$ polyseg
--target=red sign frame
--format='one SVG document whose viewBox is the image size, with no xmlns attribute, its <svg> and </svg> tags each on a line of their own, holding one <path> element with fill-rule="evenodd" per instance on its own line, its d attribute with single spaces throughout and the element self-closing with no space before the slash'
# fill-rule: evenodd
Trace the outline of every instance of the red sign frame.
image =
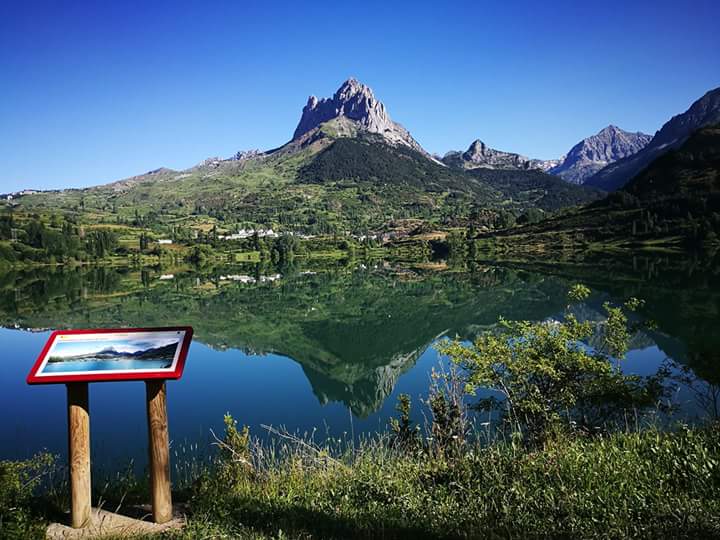
<svg viewBox="0 0 720 540">
<path fill-rule="evenodd" d="M 57 330 L 52 333 L 34 364 L 26 380 L 27 384 L 50 384 L 80 382 L 98 382 L 140 380 L 161 379 L 176 380 L 182 376 L 185 362 L 193 334 L 193 328 L 189 326 L 181 326 L 177 327 L 123 328 L 84 329 L 70 330 Z M 100 371 L 91 372 L 84 374 L 71 374 L 65 375 L 61 373 L 50 375 L 38 375 L 39 370 L 43 366 L 45 358 L 59 336 L 68 335 L 94 335 L 101 334 L 124 333 L 171 332 L 180 330 L 185 332 L 175 366 L 172 371 L 147 370 L 136 370 L 123 373 L 104 373 Z"/>
</svg>

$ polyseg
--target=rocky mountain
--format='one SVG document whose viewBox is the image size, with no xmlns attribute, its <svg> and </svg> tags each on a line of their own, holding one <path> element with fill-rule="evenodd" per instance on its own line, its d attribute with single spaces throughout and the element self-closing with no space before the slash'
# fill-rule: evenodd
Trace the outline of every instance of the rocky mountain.
<svg viewBox="0 0 720 540">
<path fill-rule="evenodd" d="M 671 149 L 655 159 L 621 189 L 595 202 L 566 211 L 543 221 L 514 229 L 490 233 L 502 237 L 517 250 L 536 250 L 540 244 L 546 253 L 567 250 L 570 242 L 579 254 L 590 248 L 598 253 L 605 250 L 617 254 L 620 250 L 657 249 L 678 250 L 693 249 L 714 253 L 720 243 L 720 221 L 716 219 L 720 212 L 720 123 L 699 129 L 677 148 Z"/>
<path fill-rule="evenodd" d="M 651 140 L 652 136 L 639 132 L 632 133 L 623 130 L 613 125 L 609 125 L 593 136 L 583 139 L 570 150 L 562 163 L 547 172 L 561 177 L 568 182 L 580 184 L 604 167 L 621 159 L 635 154 L 644 148 Z"/>
<path fill-rule="evenodd" d="M 446 165 L 464 169 L 486 168 L 493 169 L 527 170 L 531 168 L 530 164 L 531 160 L 524 156 L 515 153 L 505 152 L 491 148 L 482 141 L 478 139 L 473 141 L 465 152 L 452 151 L 447 153 L 442 160 Z"/>
<path fill-rule="evenodd" d="M 564 155 L 557 159 L 544 160 L 538 159 L 531 159 L 530 162 L 531 168 L 547 172 L 563 163 L 566 157 L 567 156 Z"/>
<path fill-rule="evenodd" d="M 380 135 L 391 144 L 407 146 L 424 154 L 430 156 L 403 126 L 393 121 L 388 114 L 384 104 L 375 97 L 372 89 L 353 78 L 349 78 L 340 87 L 331 98 L 318 99 L 314 94 L 309 97 L 307 103 L 303 109 L 301 117 L 293 135 L 293 142 L 306 138 L 308 134 L 320 129 L 324 123 L 337 119 L 341 121 L 335 123 L 341 125 L 343 120 L 352 122 L 353 126 L 361 131 Z"/>
<path fill-rule="evenodd" d="M 474 140 L 465 152 L 455 151 L 450 151 L 443 156 L 441 161 L 448 166 L 467 170 L 479 168 L 507 170 L 530 170 L 535 169 L 546 171 L 558 165 L 561 160 L 547 160 L 531 159 L 520 154 L 502 151 L 489 147 L 481 139 Z"/>
<path fill-rule="evenodd" d="M 385 107 L 367 86 L 354 79 L 347 79 L 330 99 L 309 98 L 291 141 L 273 150 L 240 152 L 227 159 L 213 157 L 185 170 L 160 169 L 140 176 L 90 188 L 24 197 L 18 203 L 29 207 L 71 210 L 82 207 L 108 213 L 115 222 L 119 214 L 140 222 L 138 204 L 156 220 L 209 215 L 224 220 L 241 220 L 263 226 L 277 226 L 279 218 L 284 228 L 322 234 L 338 230 L 360 232 L 376 229 L 395 218 L 431 218 L 449 222 L 482 215 L 490 224 L 501 211 L 519 214 L 532 207 L 548 211 L 597 199 L 598 191 L 568 184 L 539 170 L 547 165 L 515 154 L 490 149 L 479 141 L 467 151 L 467 165 L 451 167 L 430 156 L 404 128 L 392 120 Z"/>
<path fill-rule="evenodd" d="M 651 163 L 656 158 L 672 149 L 677 148 L 685 142 L 692 133 L 701 128 L 710 125 L 720 123 L 720 87 L 708 92 L 702 97 L 693 103 L 688 110 L 681 114 L 675 116 L 662 126 L 645 148 L 635 154 L 624 158 L 602 169 L 587 180 L 588 184 L 610 191 L 619 189 Z"/>
</svg>

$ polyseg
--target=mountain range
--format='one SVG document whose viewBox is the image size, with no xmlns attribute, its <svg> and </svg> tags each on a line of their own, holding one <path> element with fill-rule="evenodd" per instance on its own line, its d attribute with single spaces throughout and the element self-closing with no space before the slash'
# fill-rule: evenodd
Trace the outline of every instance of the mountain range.
<svg viewBox="0 0 720 540">
<path fill-rule="evenodd" d="M 525 252 L 540 249 L 546 252 L 574 248 L 575 253 L 585 253 L 606 248 L 614 252 L 624 249 L 686 249 L 713 252 L 717 247 L 720 228 L 720 123 L 703 127 L 691 134 L 679 147 L 669 150 L 655 159 L 618 191 L 590 204 L 573 209 L 534 224 L 481 234 L 496 243 L 506 244 L 516 250 Z"/>
<path fill-rule="evenodd" d="M 519 215 L 531 208 L 549 211 L 590 202 L 602 197 L 602 190 L 611 191 L 622 186 L 664 152 L 677 147 L 696 129 L 720 119 L 720 89 L 713 90 L 692 105 L 688 111 L 671 119 L 653 136 L 625 131 L 612 125 L 579 142 L 560 160 L 541 160 L 491 148 L 480 139 L 473 141 L 465 152 L 452 151 L 439 158 L 428 153 L 403 126 L 393 120 L 384 105 L 369 87 L 350 77 L 330 98 L 309 97 L 290 141 L 269 151 L 254 150 L 239 152 L 227 159 L 210 158 L 187 170 L 157 169 L 145 174 L 92 188 L 24 195 L 19 202 L 27 207 L 67 210 L 92 209 L 103 219 L 123 220 L 130 216 L 144 216 L 176 223 L 191 216 L 210 215 L 219 219 L 261 224 L 281 223 L 285 228 L 320 233 L 347 231 L 361 232 L 380 227 L 395 219 L 418 218 L 449 225 L 480 214 L 490 228 L 502 211 Z"/>
<path fill-rule="evenodd" d="M 181 171 L 160 168 L 141 175 L 92 188 L 33 194 L 21 197 L 19 204 L 38 209 L 57 209 L 63 211 L 92 210 L 103 219 L 164 222 L 189 224 L 187 217 L 209 215 L 224 222 L 231 220 L 257 224 L 279 224 L 288 229 L 320 234 L 342 231 L 364 232 L 377 229 L 397 219 L 417 218 L 450 224 L 472 212 L 483 212 L 490 226 L 501 212 L 520 214 L 531 207 L 549 211 L 594 200 L 602 195 L 599 190 L 569 184 L 532 166 L 475 170 L 449 166 L 429 154 L 401 125 L 394 121 L 370 88 L 354 79 L 347 79 L 330 99 L 309 96 L 291 140 L 273 150 L 239 152 L 229 159 L 210 158 L 189 169 Z"/>
</svg>

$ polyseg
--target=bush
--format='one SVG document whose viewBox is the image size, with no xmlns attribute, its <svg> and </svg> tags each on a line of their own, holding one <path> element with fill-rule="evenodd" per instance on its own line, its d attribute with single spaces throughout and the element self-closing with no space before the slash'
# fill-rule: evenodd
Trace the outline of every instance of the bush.
<svg viewBox="0 0 720 540">
<path fill-rule="evenodd" d="M 36 508 L 35 491 L 41 484 L 45 476 L 54 467 L 54 457 L 49 454 L 41 453 L 26 461 L 0 461 L 0 538 L 44 538 L 45 532 L 45 523 Z"/>
<path fill-rule="evenodd" d="M 644 378 L 622 374 L 619 363 L 625 356 L 631 331 L 625 311 L 635 311 L 642 303 L 636 299 L 630 299 L 623 307 L 604 304 L 607 317 L 603 323 L 579 322 L 568 308 L 562 321 L 499 321 L 499 330 L 480 335 L 473 344 L 467 345 L 458 340 L 441 344 L 438 349 L 464 370 L 466 392 L 474 395 L 479 388 L 490 389 L 493 393 L 476 404 L 479 409 L 499 411 L 513 433 L 522 433 L 528 443 L 542 443 L 557 430 L 576 429 L 591 433 L 606 429 L 622 418 L 628 409 L 642 410 L 656 405 L 665 392 L 662 382 L 666 374 L 662 369 L 656 376 Z M 589 289 L 577 284 L 568 294 L 572 302 L 583 301 L 589 294 Z M 599 333 L 593 349 L 585 345 L 593 335 Z"/>
</svg>

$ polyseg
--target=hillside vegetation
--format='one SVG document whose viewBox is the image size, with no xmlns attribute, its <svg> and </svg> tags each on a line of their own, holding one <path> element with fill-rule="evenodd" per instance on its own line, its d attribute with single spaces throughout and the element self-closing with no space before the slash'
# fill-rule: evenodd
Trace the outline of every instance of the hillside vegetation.
<svg viewBox="0 0 720 540">
<path fill-rule="evenodd" d="M 492 227 L 501 213 L 521 214 L 531 207 L 549 211 L 599 198 L 599 191 L 571 185 L 538 171 L 460 171 L 436 163 L 420 152 L 407 147 L 388 144 L 379 136 L 360 134 L 350 137 L 336 133 L 336 122 L 307 135 L 308 140 L 294 141 L 273 152 L 242 160 L 216 160 L 181 172 L 163 169 L 129 179 L 93 188 L 27 195 L 12 204 L 32 212 L 52 211 L 75 214 L 79 221 L 100 223 L 143 224 L 159 229 L 198 230 L 207 219 L 229 228 L 252 225 L 318 234 L 377 231 L 397 219 L 420 219 L 436 226 L 450 225 L 482 215 L 481 225 Z"/>
<path fill-rule="evenodd" d="M 624 189 L 605 198 L 580 208 L 567 210 L 539 222 L 479 236 L 488 249 L 527 250 L 531 251 L 567 249 L 582 250 L 608 250 L 650 248 L 676 249 L 709 248 L 717 244 L 720 231 L 720 128 L 715 125 L 698 130 L 678 149 L 672 150 L 658 158 L 633 179 Z"/>
</svg>

